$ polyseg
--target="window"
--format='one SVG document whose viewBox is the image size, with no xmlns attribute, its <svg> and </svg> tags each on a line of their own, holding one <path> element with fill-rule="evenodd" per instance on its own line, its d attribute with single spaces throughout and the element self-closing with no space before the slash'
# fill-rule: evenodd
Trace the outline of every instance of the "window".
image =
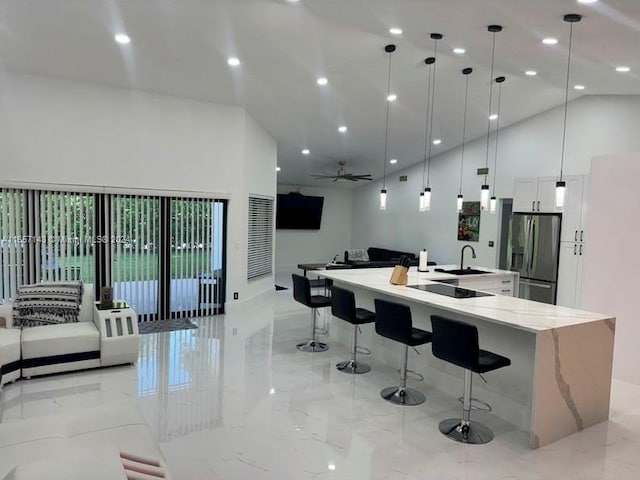
<svg viewBox="0 0 640 480">
<path fill-rule="evenodd" d="M 249 280 L 272 274 L 273 252 L 273 198 L 249 197 L 248 220 L 248 253 L 247 276 Z"/>
</svg>

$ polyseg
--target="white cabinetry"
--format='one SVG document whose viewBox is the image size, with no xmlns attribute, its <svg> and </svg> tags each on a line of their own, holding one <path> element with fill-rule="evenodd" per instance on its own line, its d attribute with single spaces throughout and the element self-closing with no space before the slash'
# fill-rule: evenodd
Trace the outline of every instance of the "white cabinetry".
<svg viewBox="0 0 640 480">
<path fill-rule="evenodd" d="M 514 186 L 513 212 L 530 212 L 553 213 L 555 202 L 555 189 L 556 177 L 540 177 L 538 178 L 519 178 L 515 179 Z"/>
<path fill-rule="evenodd" d="M 586 220 L 588 192 L 589 188 L 589 176 L 569 176 L 565 178 L 566 186 L 565 206 L 563 210 L 561 241 L 566 242 L 586 242 L 586 237 L 585 226 Z"/>
<path fill-rule="evenodd" d="M 573 308 L 581 308 L 582 292 L 583 263 L 586 247 L 587 234 L 585 228 L 589 187 L 589 176 L 569 176 L 565 178 L 566 186 L 565 206 L 563 210 L 560 255 L 558 277 L 557 304 Z"/>
<path fill-rule="evenodd" d="M 583 243 L 571 242 L 561 242 L 558 277 L 557 297 L 556 304 L 559 305 L 572 308 L 580 308 L 581 304 L 583 261 L 586 247 Z"/>
<path fill-rule="evenodd" d="M 466 277 L 458 279 L 458 286 L 475 290 L 479 290 L 502 295 L 517 296 L 518 292 L 518 286 L 517 279 L 518 275 L 514 273 L 515 274 L 498 274 L 472 278 Z"/>
</svg>

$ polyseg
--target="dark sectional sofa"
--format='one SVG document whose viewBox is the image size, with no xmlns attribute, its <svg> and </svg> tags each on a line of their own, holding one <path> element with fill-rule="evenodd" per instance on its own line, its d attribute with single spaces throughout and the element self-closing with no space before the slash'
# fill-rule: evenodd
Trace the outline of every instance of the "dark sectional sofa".
<svg viewBox="0 0 640 480">
<path fill-rule="evenodd" d="M 350 260 L 347 251 L 345 251 L 344 258 L 344 263 L 351 266 L 351 268 L 379 268 L 396 266 L 401 256 L 406 256 L 409 260 L 411 266 L 418 266 L 418 259 L 414 253 L 405 252 L 375 247 L 371 247 L 366 250 L 370 261 Z M 429 265 L 435 265 L 435 262 L 428 262 Z"/>
</svg>

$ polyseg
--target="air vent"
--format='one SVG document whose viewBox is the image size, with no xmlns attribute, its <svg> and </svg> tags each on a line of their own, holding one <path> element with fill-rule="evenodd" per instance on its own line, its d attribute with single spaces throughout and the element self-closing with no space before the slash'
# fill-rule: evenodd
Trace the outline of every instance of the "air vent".
<svg viewBox="0 0 640 480">
<path fill-rule="evenodd" d="M 400 176 L 399 177 L 399 181 L 402 182 L 407 182 L 408 178 L 407 175 L 402 175 Z"/>
<path fill-rule="evenodd" d="M 478 168 L 477 171 L 477 175 L 480 176 L 488 175 L 489 173 L 489 168 L 487 167 L 485 168 Z"/>
</svg>

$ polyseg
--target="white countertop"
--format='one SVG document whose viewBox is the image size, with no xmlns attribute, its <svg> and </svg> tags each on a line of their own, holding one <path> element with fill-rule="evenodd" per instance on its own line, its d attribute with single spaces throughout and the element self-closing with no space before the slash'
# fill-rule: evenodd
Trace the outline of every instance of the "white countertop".
<svg viewBox="0 0 640 480">
<path fill-rule="evenodd" d="M 509 296 L 497 295 L 477 298 L 459 299 L 402 286 L 393 285 L 388 282 L 393 268 L 374 268 L 372 269 L 353 269 L 318 271 L 313 273 L 342 283 L 348 284 L 393 296 L 402 299 L 433 306 L 445 310 L 510 326 L 527 331 L 536 332 L 614 318 L 612 316 L 588 312 L 526 300 Z M 434 272 L 434 268 L 452 269 L 460 266 L 445 265 L 445 266 L 430 266 L 427 273 L 417 272 L 417 267 L 411 267 L 408 276 L 408 285 L 433 284 L 435 280 L 474 278 L 483 278 L 491 275 L 473 275 L 466 277 Z M 512 275 L 516 273 L 481 267 L 473 267 L 482 270 Z"/>
</svg>

